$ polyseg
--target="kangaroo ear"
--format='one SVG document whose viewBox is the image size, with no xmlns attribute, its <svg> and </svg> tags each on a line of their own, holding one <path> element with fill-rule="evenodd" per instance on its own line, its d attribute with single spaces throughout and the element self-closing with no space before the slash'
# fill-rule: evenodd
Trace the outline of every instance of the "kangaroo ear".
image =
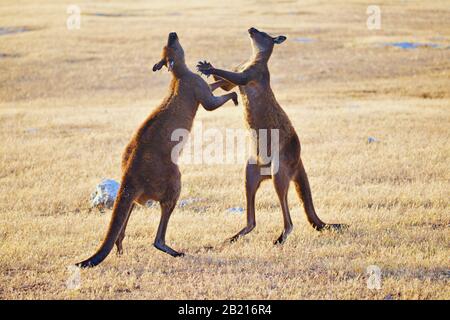
<svg viewBox="0 0 450 320">
<path fill-rule="evenodd" d="M 287 39 L 286 37 L 281 35 L 282 36 L 278 36 L 273 38 L 273 42 L 276 44 L 280 44 L 286 40 Z"/>
<path fill-rule="evenodd" d="M 160 70 L 166 63 L 165 59 L 163 59 L 157 63 L 153 66 L 153 72 Z"/>
</svg>

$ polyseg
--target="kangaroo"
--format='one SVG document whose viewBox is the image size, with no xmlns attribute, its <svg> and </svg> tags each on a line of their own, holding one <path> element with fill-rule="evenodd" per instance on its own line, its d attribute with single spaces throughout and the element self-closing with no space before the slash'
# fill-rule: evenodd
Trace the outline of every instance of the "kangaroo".
<svg viewBox="0 0 450 320">
<path fill-rule="evenodd" d="M 172 132 L 177 129 L 191 130 L 192 124 L 200 103 L 208 111 L 215 110 L 231 99 L 237 105 L 237 96 L 235 92 L 216 97 L 212 93 L 208 85 L 199 75 L 192 72 L 186 67 L 184 52 L 176 33 L 172 32 L 168 37 L 167 45 L 163 48 L 162 59 L 152 67 L 154 72 L 165 66 L 173 75 L 168 94 L 159 107 L 143 122 L 126 148 L 122 160 L 122 168 L 123 174 L 119 191 L 114 204 L 112 215 L 106 236 L 100 247 L 94 255 L 76 265 L 83 268 L 96 266 L 104 260 L 116 243 L 118 255 L 123 253 L 122 245 L 128 220 L 136 203 L 144 205 L 149 199 L 160 202 L 161 212 L 161 217 L 154 244 L 156 248 L 175 257 L 184 255 L 176 251 L 165 244 L 165 236 L 168 223 L 180 194 L 181 186 L 180 180 L 181 176 L 178 166 L 172 158 L 172 149 L 179 143 L 171 139 Z"/>
<path fill-rule="evenodd" d="M 300 155 L 301 148 L 299 139 L 287 115 L 278 103 L 270 86 L 270 75 L 268 67 L 268 61 L 272 53 L 275 44 L 280 44 L 286 40 L 286 36 L 273 37 L 254 28 L 250 28 L 248 32 L 250 36 L 253 50 L 253 54 L 249 61 L 245 63 L 232 72 L 214 68 L 211 64 L 205 61 L 198 63 L 197 69 L 206 76 L 213 75 L 215 82 L 209 85 L 213 91 L 219 87 L 229 92 L 233 87 L 238 86 L 245 106 L 245 116 L 248 127 L 254 130 L 259 141 L 259 129 L 278 129 L 279 137 L 279 163 L 274 167 L 274 160 L 265 165 L 261 160 L 259 153 L 255 150 L 246 164 L 245 177 L 245 183 L 247 206 L 247 226 L 228 240 L 232 242 L 252 231 L 256 227 L 255 212 L 255 195 L 262 181 L 271 177 L 281 205 L 284 223 L 284 230 L 273 244 L 283 244 L 293 228 L 287 201 L 288 190 L 290 182 L 294 182 L 298 194 L 303 202 L 304 208 L 308 221 L 316 230 L 331 229 L 339 229 L 344 225 L 338 224 L 327 224 L 321 220 L 315 212 L 309 182 Z M 260 173 L 265 166 L 271 174 L 265 175 Z"/>
</svg>

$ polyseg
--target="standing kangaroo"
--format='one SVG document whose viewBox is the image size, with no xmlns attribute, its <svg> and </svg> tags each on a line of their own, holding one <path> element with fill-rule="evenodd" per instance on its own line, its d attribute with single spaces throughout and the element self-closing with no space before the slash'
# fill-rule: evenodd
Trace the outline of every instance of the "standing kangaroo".
<svg viewBox="0 0 450 320">
<path fill-rule="evenodd" d="M 267 33 L 261 32 L 254 28 L 248 30 L 250 36 L 253 50 L 253 55 L 248 62 L 239 67 L 235 73 L 214 68 L 210 63 L 200 61 L 197 66 L 198 70 L 208 76 L 212 74 L 216 81 L 209 86 L 214 90 L 220 87 L 227 91 L 231 90 L 234 86 L 238 86 L 245 105 L 245 115 L 249 128 L 255 130 L 259 141 L 259 129 L 277 129 L 279 136 L 279 161 L 275 167 L 273 160 L 268 164 L 263 164 L 260 153 L 256 151 L 251 156 L 246 166 L 245 182 L 247 205 L 247 226 L 228 240 L 232 242 L 252 231 L 256 225 L 255 214 L 255 195 L 260 184 L 265 179 L 272 178 L 283 212 L 284 230 L 274 244 L 281 244 L 286 240 L 293 228 L 288 206 L 287 199 L 289 185 L 292 180 L 302 201 L 309 222 L 317 231 L 327 228 L 338 229 L 343 226 L 339 224 L 326 224 L 317 216 L 314 207 L 308 179 L 300 157 L 300 141 L 287 115 L 278 103 L 270 86 L 270 74 L 268 68 L 268 61 L 272 53 L 274 45 L 286 41 L 286 36 L 271 37 Z M 261 168 L 269 167 L 269 175 L 261 175 Z M 266 150 L 271 150 L 269 145 Z"/>
<path fill-rule="evenodd" d="M 172 132 L 177 129 L 184 129 L 190 131 L 199 103 L 207 110 L 213 110 L 223 105 L 227 100 L 232 100 L 237 105 L 237 96 L 235 92 L 216 97 L 212 93 L 207 83 L 198 75 L 190 71 L 185 63 L 184 51 L 180 44 L 176 33 L 170 33 L 160 61 L 152 67 L 154 72 L 165 66 L 172 72 L 173 78 L 170 85 L 169 93 L 158 108 L 147 118 L 137 131 L 123 154 L 122 165 L 123 174 L 120 189 L 114 204 L 111 220 L 105 239 L 95 254 L 88 259 L 76 264 L 80 267 L 93 267 L 102 262 L 110 252 L 116 243 L 118 254 L 123 253 L 122 244 L 128 220 L 135 203 L 144 204 L 150 199 L 159 202 L 161 207 L 161 218 L 154 245 L 158 249 L 175 257 L 184 255 L 165 245 L 165 235 L 169 219 L 179 197 L 181 188 L 181 175 L 179 169 L 172 156 L 172 149 L 180 142 L 171 140 Z"/>
</svg>

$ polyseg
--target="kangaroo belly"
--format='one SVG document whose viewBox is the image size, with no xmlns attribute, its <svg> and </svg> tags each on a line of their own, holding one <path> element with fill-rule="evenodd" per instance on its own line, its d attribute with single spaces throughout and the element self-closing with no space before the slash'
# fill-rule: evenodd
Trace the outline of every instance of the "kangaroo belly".
<svg viewBox="0 0 450 320">
<path fill-rule="evenodd" d="M 140 204 L 145 204 L 149 199 L 158 201 L 167 198 L 167 194 L 173 193 L 172 189 L 179 184 L 180 176 L 177 164 L 177 157 L 187 139 L 192 126 L 198 104 L 194 103 L 180 103 L 179 99 L 173 99 L 171 103 L 162 106 L 158 109 L 145 120 L 125 149 L 122 159 L 122 169 L 124 177 L 127 176 L 130 181 L 141 190 L 141 196 L 135 201 Z"/>
<path fill-rule="evenodd" d="M 245 109 L 244 113 L 246 122 L 249 129 L 256 130 L 258 134 L 260 129 L 267 130 L 269 135 L 271 130 L 275 130 L 282 141 L 283 140 L 288 139 L 296 134 L 294 129 L 289 119 L 282 109 L 263 101 L 250 101 L 245 105 Z"/>
<path fill-rule="evenodd" d="M 298 139 L 294 129 L 287 115 L 279 105 L 270 89 L 255 85 L 249 85 L 241 87 L 241 92 L 245 108 L 245 118 L 248 128 L 252 130 L 256 138 L 253 142 L 256 146 L 253 149 L 253 155 L 257 158 L 259 163 L 267 163 L 267 157 L 271 158 L 275 153 L 279 154 L 284 152 L 293 139 Z"/>
</svg>

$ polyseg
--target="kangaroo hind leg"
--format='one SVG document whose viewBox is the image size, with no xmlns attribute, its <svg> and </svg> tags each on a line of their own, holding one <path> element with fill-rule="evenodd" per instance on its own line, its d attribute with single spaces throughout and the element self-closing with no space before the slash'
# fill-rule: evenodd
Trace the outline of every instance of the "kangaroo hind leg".
<svg viewBox="0 0 450 320">
<path fill-rule="evenodd" d="M 261 174 L 260 167 L 256 164 L 252 164 L 248 162 L 246 166 L 246 173 L 245 186 L 246 190 L 247 212 L 247 225 L 240 231 L 235 235 L 228 240 L 230 242 L 234 242 L 243 236 L 249 233 L 254 229 L 256 225 L 255 212 L 255 199 L 256 193 L 259 187 L 261 182 L 264 178 Z"/>
<path fill-rule="evenodd" d="M 284 229 L 282 233 L 274 243 L 275 244 L 283 244 L 286 240 L 289 234 L 292 232 L 293 226 L 289 210 L 287 196 L 288 198 L 289 183 L 290 185 L 291 177 L 290 170 L 285 166 L 281 162 L 277 172 L 273 174 L 273 181 L 276 192 L 279 199 L 283 215 Z"/>
<path fill-rule="evenodd" d="M 133 210 L 135 206 L 135 204 L 131 204 L 133 205 L 131 206 L 127 217 L 125 221 L 121 231 L 115 243 L 117 248 L 117 253 L 118 255 L 122 255 L 123 253 L 123 249 L 122 242 L 125 236 L 125 231 L 130 217 Z"/>
<path fill-rule="evenodd" d="M 165 199 L 160 201 L 161 211 L 161 217 L 156 237 L 154 243 L 154 247 L 160 250 L 169 254 L 174 257 L 184 256 L 184 253 L 178 252 L 171 248 L 165 244 L 165 237 L 169 220 L 172 213 L 174 209 L 180 194 L 181 189 L 178 180 L 177 186 L 171 190 L 169 199 Z"/>
</svg>

